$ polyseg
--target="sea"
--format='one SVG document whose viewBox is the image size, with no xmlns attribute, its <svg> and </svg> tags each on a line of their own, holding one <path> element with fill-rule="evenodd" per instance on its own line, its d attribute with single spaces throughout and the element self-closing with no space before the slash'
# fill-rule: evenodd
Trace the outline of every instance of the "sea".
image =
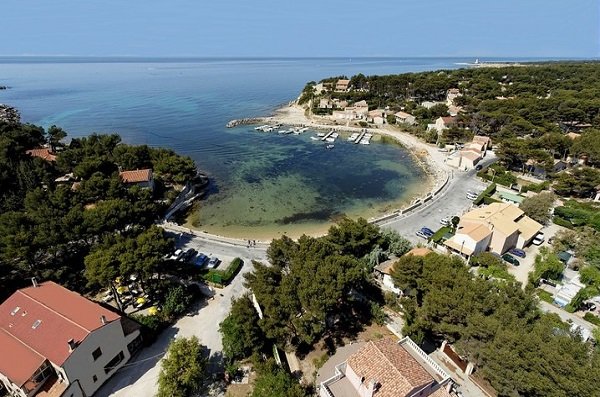
<svg viewBox="0 0 600 397">
<path fill-rule="evenodd" d="M 208 193 L 183 222 L 190 227 L 225 236 L 253 239 L 266 239 L 282 235 L 319 234 L 342 216 L 370 218 L 384 214 L 402 206 L 421 193 L 427 177 L 421 165 L 400 145 L 376 139 L 371 145 L 353 145 L 340 137 L 332 150 L 327 150 L 322 142 L 309 139 L 317 132 L 309 131 L 297 136 L 258 132 L 248 125 L 229 129 L 224 126 L 232 119 L 270 115 L 279 107 L 295 99 L 308 81 L 318 81 L 326 77 L 358 74 L 375 75 L 459 68 L 475 60 L 470 58 L 128 58 L 51 57 L 0 57 L 0 85 L 10 87 L 0 91 L 0 102 L 19 108 L 23 121 L 47 127 L 57 125 L 66 130 L 70 137 L 79 137 L 94 133 L 118 133 L 126 143 L 170 148 L 195 160 L 198 168 L 208 174 L 211 181 Z M 526 61 L 522 59 L 483 59 L 479 61 Z"/>
</svg>

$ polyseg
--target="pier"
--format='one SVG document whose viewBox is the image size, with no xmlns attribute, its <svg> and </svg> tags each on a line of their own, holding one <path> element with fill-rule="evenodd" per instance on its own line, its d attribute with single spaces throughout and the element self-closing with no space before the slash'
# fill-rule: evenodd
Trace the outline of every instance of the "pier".
<svg viewBox="0 0 600 397">
<path fill-rule="evenodd" d="M 358 144 L 362 139 L 366 133 L 366 129 L 364 130 L 363 130 L 353 143 Z"/>
<path fill-rule="evenodd" d="M 326 139 L 330 137 L 335 131 L 333 128 L 332 130 L 330 130 L 322 139 L 321 137 L 321 141 L 326 141 Z"/>
</svg>

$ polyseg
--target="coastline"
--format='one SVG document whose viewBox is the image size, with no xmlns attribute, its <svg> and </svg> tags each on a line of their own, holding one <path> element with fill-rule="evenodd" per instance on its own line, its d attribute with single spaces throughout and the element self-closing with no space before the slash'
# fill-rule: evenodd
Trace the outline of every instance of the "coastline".
<svg viewBox="0 0 600 397">
<path fill-rule="evenodd" d="M 376 208 L 347 213 L 348 217 L 355 218 L 362 216 L 372 223 L 403 213 L 428 200 L 445 185 L 448 179 L 449 169 L 445 162 L 445 155 L 437 150 L 435 146 L 423 142 L 416 137 L 393 126 L 385 125 L 378 128 L 366 128 L 376 135 L 374 139 L 387 137 L 393 139 L 394 143 L 404 147 L 424 173 L 426 178 L 423 182 L 411 188 L 411 192 L 401 199 L 390 202 Z M 218 236 L 242 240 L 250 238 L 254 238 L 265 241 L 285 235 L 295 239 L 304 234 L 317 237 L 326 234 L 330 226 L 334 224 L 334 220 L 324 224 L 302 223 L 253 228 L 230 225 L 225 227 L 208 225 L 197 227 L 193 226 L 192 218 L 188 217 L 185 227 Z M 365 128 L 348 126 L 336 125 L 325 119 L 321 120 L 318 116 L 311 118 L 307 117 L 304 109 L 294 103 L 290 103 L 275 110 L 273 115 L 266 117 L 256 117 L 230 121 L 227 125 L 232 127 L 241 125 L 272 124 L 278 123 L 291 126 L 303 126 L 315 130 L 329 130 L 333 128 L 342 133 L 360 132 Z"/>
</svg>

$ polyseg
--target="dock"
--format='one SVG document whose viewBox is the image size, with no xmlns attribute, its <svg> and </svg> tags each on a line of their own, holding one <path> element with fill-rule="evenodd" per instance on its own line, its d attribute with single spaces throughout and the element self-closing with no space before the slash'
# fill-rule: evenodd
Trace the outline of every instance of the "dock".
<svg viewBox="0 0 600 397">
<path fill-rule="evenodd" d="M 358 144 L 362 139 L 366 133 L 366 129 L 362 131 L 358 137 L 354 142 L 356 144 Z"/>
<path fill-rule="evenodd" d="M 326 139 L 330 137 L 335 131 L 333 128 L 332 130 L 330 130 L 322 139 L 321 137 L 321 141 L 326 141 Z"/>
</svg>

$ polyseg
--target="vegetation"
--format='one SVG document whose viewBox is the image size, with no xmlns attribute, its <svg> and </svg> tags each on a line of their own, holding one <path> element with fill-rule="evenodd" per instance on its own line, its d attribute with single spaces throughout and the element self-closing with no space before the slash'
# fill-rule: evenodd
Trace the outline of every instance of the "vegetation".
<svg viewBox="0 0 600 397">
<path fill-rule="evenodd" d="M 94 135 L 84 138 L 75 138 L 66 146 L 62 142 L 67 133 L 54 125 L 46 131 L 40 127 L 16 123 L 0 123 L 0 270 L 0 296 L 22 286 L 29 277 L 54 280 L 81 293 L 88 280 L 90 286 L 108 286 L 117 276 L 140 275 L 145 282 L 153 272 L 159 272 L 163 255 L 171 249 L 172 245 L 159 228 L 150 227 L 166 205 L 156 199 L 171 186 L 184 183 L 196 177 L 196 167 L 190 158 L 179 156 L 170 150 L 122 144 L 119 135 Z M 153 168 L 157 189 L 156 198 L 150 190 L 124 185 L 117 170 L 142 168 Z M 57 154 L 56 162 L 26 155 L 27 150 L 37 148 L 45 144 Z M 56 180 L 64 175 L 66 183 Z"/>
<path fill-rule="evenodd" d="M 473 202 L 474 205 L 481 205 L 484 201 L 485 198 L 489 198 L 496 190 L 496 186 L 497 187 L 495 183 L 492 183 L 485 189 L 479 195 Z"/>
<path fill-rule="evenodd" d="M 500 396 L 530 395 L 534 396 L 595 395 L 600 391 L 594 379 L 599 375 L 600 351 L 582 342 L 579 336 L 570 332 L 568 324 L 562 323 L 557 316 L 541 313 L 537 308 L 537 298 L 522 290 L 519 284 L 509 281 L 498 282 L 473 276 L 460 258 L 443 256 L 432 253 L 424 257 L 402 257 L 395 265 L 393 275 L 396 285 L 405 291 L 402 306 L 406 321 L 404 332 L 419 342 L 427 339 L 440 342 L 445 339 L 453 343 L 461 355 L 477 364 L 477 371 L 490 382 Z"/>
<path fill-rule="evenodd" d="M 238 361 L 251 357 L 255 353 L 259 353 L 264 352 L 266 341 L 265 335 L 259 325 L 259 317 L 253 305 L 249 293 L 239 298 L 232 301 L 232 307 L 230 313 L 219 326 L 219 330 L 222 336 L 223 350 L 224 356 L 229 362 Z"/>
<path fill-rule="evenodd" d="M 255 382 L 253 391 L 249 397 L 279 397 L 283 396 L 290 397 L 307 397 L 311 394 L 300 385 L 296 379 L 292 377 L 289 373 L 275 364 L 274 360 L 270 360 L 259 365 L 257 369 L 258 376 Z"/>
<path fill-rule="evenodd" d="M 534 196 L 525 198 L 519 207 L 529 217 L 543 225 L 548 223 L 551 217 L 550 211 L 553 207 L 553 204 L 556 198 L 554 194 L 550 192 L 544 192 Z"/>
<path fill-rule="evenodd" d="M 588 226 L 600 232 L 600 211 L 599 213 L 600 206 L 596 203 L 583 203 L 571 200 L 565 202 L 563 206 L 558 207 L 554 209 L 555 221 L 559 220 L 564 222 L 571 227 L 584 226 Z"/>
<path fill-rule="evenodd" d="M 534 263 L 534 271 L 529 273 L 529 283 L 536 286 L 541 278 L 555 280 L 560 280 L 564 268 L 563 264 L 555 253 L 551 252 L 547 247 L 541 247 L 538 254 L 536 256 Z"/>
<path fill-rule="evenodd" d="M 204 280 L 218 283 L 222 285 L 227 285 L 235 276 L 239 271 L 243 265 L 243 260 L 239 258 L 235 258 L 229 265 L 226 270 L 221 270 L 211 269 L 202 276 Z"/>
<path fill-rule="evenodd" d="M 158 380 L 158 390 L 157 397 L 185 397 L 196 395 L 201 388 L 203 383 L 207 376 L 206 371 L 206 360 L 204 356 L 205 347 L 201 345 L 197 337 L 194 336 L 190 338 L 177 338 L 171 342 L 165 357 L 162 361 L 162 365 Z"/>
</svg>

